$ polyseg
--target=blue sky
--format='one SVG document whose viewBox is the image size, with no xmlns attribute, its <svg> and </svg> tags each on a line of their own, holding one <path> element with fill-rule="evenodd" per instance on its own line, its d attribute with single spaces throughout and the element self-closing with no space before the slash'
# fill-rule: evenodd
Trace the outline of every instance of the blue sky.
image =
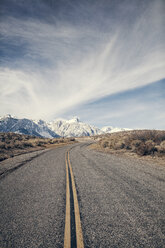
<svg viewBox="0 0 165 248">
<path fill-rule="evenodd" d="M 80 1 L 70 0 L 35 0 L 0 0 L 0 28 L 1 32 L 0 41 L 0 115 L 8 114 L 35 119 L 41 118 L 49 121 L 59 117 L 68 118 L 77 115 L 81 120 L 100 127 L 107 125 L 132 128 L 146 128 L 165 129 L 165 38 L 165 0 L 148 0 L 144 1 L 138 0 L 84 0 Z"/>
<path fill-rule="evenodd" d="M 164 109 L 165 103 L 165 80 L 160 80 L 160 81 L 138 88 L 111 95 L 89 103 L 81 105 L 73 109 L 65 116 L 67 119 L 69 113 L 72 118 L 73 111 L 77 116 L 81 115 L 83 119 L 87 122 L 93 123 L 94 119 L 97 127 L 108 126 L 110 122 L 115 126 L 134 128 L 143 128 L 147 129 L 149 128 L 153 129 L 153 124 L 155 129 L 164 129 L 165 125 L 165 113 Z"/>
</svg>

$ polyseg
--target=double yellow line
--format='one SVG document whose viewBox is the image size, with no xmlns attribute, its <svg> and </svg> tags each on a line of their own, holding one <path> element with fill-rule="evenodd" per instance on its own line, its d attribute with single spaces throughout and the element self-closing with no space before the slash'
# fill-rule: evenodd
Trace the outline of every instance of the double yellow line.
<svg viewBox="0 0 165 248">
<path fill-rule="evenodd" d="M 64 248 L 71 248 L 71 216 L 70 209 L 71 211 L 70 196 L 70 187 L 72 187 L 73 196 L 74 206 L 75 226 L 76 234 L 76 238 L 77 248 L 84 248 L 83 237 L 81 225 L 79 208 L 78 203 L 78 201 L 76 189 L 73 172 L 72 169 L 69 156 L 69 151 L 67 151 L 66 154 L 65 158 L 66 166 L 66 207 L 65 224 L 64 243 Z M 70 186 L 69 174 L 70 172 L 71 184 Z"/>
</svg>

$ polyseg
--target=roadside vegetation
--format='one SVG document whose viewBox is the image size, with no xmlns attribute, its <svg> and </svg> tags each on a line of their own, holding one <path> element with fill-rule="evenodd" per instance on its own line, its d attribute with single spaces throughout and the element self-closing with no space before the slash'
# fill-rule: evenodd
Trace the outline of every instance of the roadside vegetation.
<svg viewBox="0 0 165 248">
<path fill-rule="evenodd" d="M 115 151 L 119 151 L 135 153 L 138 155 L 143 156 L 149 155 L 150 156 L 165 157 L 165 131 L 151 130 L 135 130 L 131 131 L 126 131 L 115 133 L 108 134 L 98 137 L 94 137 L 94 138 L 97 142 L 94 146 L 95 148 L 99 148 L 103 150 Z"/>
<path fill-rule="evenodd" d="M 32 151 L 41 150 L 47 148 L 52 148 L 58 146 L 65 145 L 75 142 L 75 139 L 73 138 L 55 138 L 51 139 L 47 138 L 41 138 L 34 136 L 24 135 L 13 133 L 0 133 L 0 161 L 14 156 L 20 154 Z"/>
</svg>

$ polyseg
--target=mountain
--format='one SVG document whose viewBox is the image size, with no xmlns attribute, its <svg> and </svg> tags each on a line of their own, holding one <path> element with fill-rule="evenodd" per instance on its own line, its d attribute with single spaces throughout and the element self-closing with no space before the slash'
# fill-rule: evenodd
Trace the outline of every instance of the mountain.
<svg viewBox="0 0 165 248">
<path fill-rule="evenodd" d="M 21 119 L 19 119 L 10 115 L 6 115 L 8 116 L 1 117 L 0 120 L 0 132 L 11 132 L 29 135 L 31 135 L 48 138 L 52 138 L 59 137 L 56 133 L 49 129 L 47 125 L 44 121 L 40 120 L 36 123 L 33 121 L 25 118 Z"/>
<path fill-rule="evenodd" d="M 111 126 L 107 126 L 100 129 L 94 126 L 85 123 L 80 121 L 78 117 L 74 117 L 73 119 L 67 120 L 61 119 L 53 121 L 48 123 L 42 120 L 31 120 L 24 118 L 22 119 L 9 115 L 6 116 L 0 118 L 0 132 L 13 132 L 22 134 L 33 135 L 41 137 L 49 138 L 62 137 L 72 137 L 89 136 L 102 134 L 106 133 L 110 133 L 128 130 L 130 130 L 131 129 L 123 128 L 115 128 Z"/>
<path fill-rule="evenodd" d="M 113 133 L 115 132 L 128 131 L 132 129 L 125 128 L 121 128 L 109 126 L 106 126 L 102 128 L 101 127 L 101 131 L 103 131 L 103 133 Z"/>
<path fill-rule="evenodd" d="M 71 136 L 75 137 L 96 135 L 104 133 L 100 130 L 100 129 L 91 125 L 81 122 L 78 117 L 74 117 L 73 119 L 69 120 L 58 120 L 48 123 L 48 127 L 59 135 L 62 136 L 67 137 L 71 137 Z"/>
</svg>

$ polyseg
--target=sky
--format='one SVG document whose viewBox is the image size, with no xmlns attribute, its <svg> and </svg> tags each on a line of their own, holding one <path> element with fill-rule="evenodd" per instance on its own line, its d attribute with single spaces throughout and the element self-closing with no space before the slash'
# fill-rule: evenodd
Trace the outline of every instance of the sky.
<svg viewBox="0 0 165 248">
<path fill-rule="evenodd" d="M 109 126 L 136 128 L 165 129 L 165 25 L 165 0 L 159 0 L 57 0 L 0 0 L 0 116 L 10 114 L 21 118 L 42 119 L 49 121 L 59 118 L 70 118 L 76 115 L 81 120 L 99 127 Z"/>
</svg>

